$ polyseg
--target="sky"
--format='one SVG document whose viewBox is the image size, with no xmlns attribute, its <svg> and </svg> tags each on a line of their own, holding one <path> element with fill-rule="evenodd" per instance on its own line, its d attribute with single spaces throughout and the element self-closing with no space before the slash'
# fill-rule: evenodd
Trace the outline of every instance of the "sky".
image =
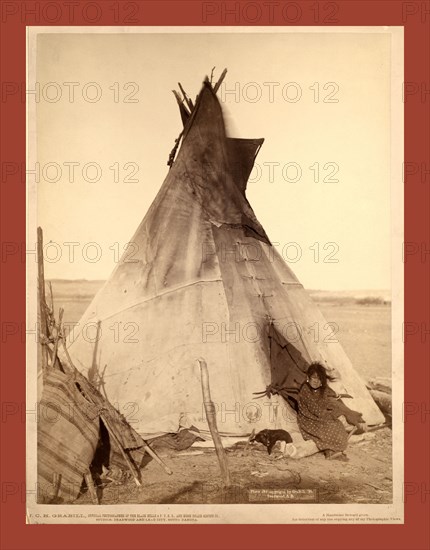
<svg viewBox="0 0 430 550">
<path fill-rule="evenodd" d="M 182 126 L 172 91 L 179 81 L 194 100 L 204 77 L 214 67 L 214 81 L 226 66 L 228 73 L 218 93 L 223 107 L 229 134 L 236 137 L 265 138 L 248 185 L 247 198 L 271 240 L 306 288 L 333 290 L 391 288 L 391 232 L 393 217 L 391 210 L 391 154 L 392 78 L 391 35 L 388 31 L 334 32 L 312 28 L 312 32 L 247 32 L 229 27 L 226 32 L 143 32 L 125 28 L 122 32 L 45 32 L 39 28 L 34 55 L 37 85 L 30 81 L 27 86 L 39 89 L 35 107 L 36 138 L 33 153 L 38 163 L 37 201 L 30 201 L 30 208 L 37 207 L 37 224 L 43 226 L 45 242 L 45 274 L 46 278 L 107 279 L 119 256 L 141 221 L 167 174 L 167 159 Z"/>
</svg>

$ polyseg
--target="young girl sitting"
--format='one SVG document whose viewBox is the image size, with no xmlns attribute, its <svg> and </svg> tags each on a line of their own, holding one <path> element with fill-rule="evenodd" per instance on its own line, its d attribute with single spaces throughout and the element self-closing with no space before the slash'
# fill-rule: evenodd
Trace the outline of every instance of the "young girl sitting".
<svg viewBox="0 0 430 550">
<path fill-rule="evenodd" d="M 342 414 L 349 424 L 357 426 L 365 424 L 361 414 L 348 408 L 337 396 L 335 392 L 329 387 L 327 382 L 332 379 L 328 376 L 325 368 L 319 363 L 312 363 L 309 367 L 307 373 L 307 380 L 302 386 L 297 397 L 298 408 L 297 415 L 298 425 L 304 440 L 313 440 L 319 451 L 324 451 L 326 458 L 348 460 L 344 452 L 347 446 L 348 434 L 339 418 Z"/>
</svg>

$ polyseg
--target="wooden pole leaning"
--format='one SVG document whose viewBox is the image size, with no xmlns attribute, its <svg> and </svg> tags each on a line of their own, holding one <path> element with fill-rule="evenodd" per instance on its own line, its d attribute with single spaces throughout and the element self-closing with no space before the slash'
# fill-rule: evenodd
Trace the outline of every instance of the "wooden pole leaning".
<svg viewBox="0 0 430 550">
<path fill-rule="evenodd" d="M 150 448 L 148 444 L 144 443 L 142 446 L 144 450 L 145 451 L 164 469 L 167 474 L 171 475 L 174 473 L 173 472 L 154 451 Z M 146 454 L 142 451 L 138 450 L 136 450 L 139 454 L 143 455 Z"/>
<path fill-rule="evenodd" d="M 228 468 L 227 459 L 217 428 L 215 408 L 214 404 L 211 399 L 208 368 L 206 362 L 202 357 L 198 359 L 201 375 L 201 382 L 204 406 L 207 420 L 214 444 L 219 464 L 224 485 L 228 487 L 231 485 L 230 473 Z"/>
</svg>

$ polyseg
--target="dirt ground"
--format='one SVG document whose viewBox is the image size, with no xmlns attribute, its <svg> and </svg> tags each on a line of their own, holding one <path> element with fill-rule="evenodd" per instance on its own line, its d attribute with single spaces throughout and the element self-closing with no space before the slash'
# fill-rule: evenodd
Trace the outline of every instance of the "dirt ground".
<svg viewBox="0 0 430 550">
<path fill-rule="evenodd" d="M 213 450 L 192 448 L 178 453 L 161 452 L 163 459 L 173 472 L 170 476 L 153 460 L 145 461 L 141 469 L 141 487 L 137 487 L 132 480 L 119 484 L 112 482 L 98 489 L 102 504 L 128 503 L 249 503 L 297 502 L 342 503 L 390 503 L 392 499 L 392 447 L 391 429 L 386 428 L 367 434 L 361 441 L 350 443 L 346 452 L 350 461 L 326 460 L 321 453 L 297 460 L 282 457 L 275 449 L 270 457 L 264 447 L 257 443 L 245 448 L 243 443 L 226 451 L 233 484 L 228 491 L 222 487 L 216 454 Z M 328 322 L 336 322 L 339 328 L 337 336 L 357 370 L 365 380 L 376 377 L 391 377 L 391 309 L 389 303 L 360 300 L 352 293 L 341 296 L 337 293 L 319 292 L 313 296 Z M 53 281 L 56 307 L 65 307 L 65 321 L 78 321 L 102 282 L 74 281 Z M 84 492 L 75 504 L 87 504 L 91 502 L 88 492 Z"/>
<path fill-rule="evenodd" d="M 282 457 L 281 453 L 273 451 L 269 457 L 266 449 L 258 443 L 251 445 L 246 452 L 243 445 L 227 450 L 227 455 L 232 484 L 228 490 L 222 486 L 216 454 L 213 450 L 189 450 L 168 455 L 161 453 L 163 459 L 174 473 L 169 476 L 153 459 L 141 469 L 141 487 L 137 487 L 132 480 L 120 484 L 110 483 L 98 490 L 102 504 L 128 503 L 132 504 L 151 503 L 167 504 L 240 503 L 310 503 L 390 503 L 392 499 L 392 468 L 391 431 L 386 428 L 368 435 L 372 437 L 350 445 L 347 451 L 348 461 L 326 460 L 321 453 L 297 460 Z M 88 504 L 92 501 L 87 493 L 83 493 L 75 504 Z M 304 492 L 305 488 L 313 491 Z"/>
</svg>

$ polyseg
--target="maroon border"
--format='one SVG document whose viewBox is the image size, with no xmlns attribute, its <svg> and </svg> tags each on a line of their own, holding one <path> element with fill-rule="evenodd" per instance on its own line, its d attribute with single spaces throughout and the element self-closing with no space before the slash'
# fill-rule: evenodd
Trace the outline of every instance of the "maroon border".
<svg viewBox="0 0 430 550">
<path fill-rule="evenodd" d="M 2 356 L 1 379 L 2 412 L 1 433 L 1 511 L 1 547 L 7 550 L 75 548 L 112 549 L 155 548 L 159 549 L 242 548 L 358 549 L 367 548 L 420 550 L 430 547 L 428 520 L 429 514 L 428 427 L 429 391 L 428 329 L 429 325 L 429 258 L 424 253 L 429 247 L 429 175 L 424 172 L 429 166 L 429 96 L 422 91 L 429 88 L 429 39 L 430 5 L 429 1 L 405 2 L 398 0 L 316 2 L 297 0 L 293 3 L 302 10 L 295 22 L 285 20 L 280 10 L 265 8 L 255 25 L 371 25 L 405 26 L 405 81 L 408 85 L 405 106 L 405 159 L 408 165 L 405 187 L 405 260 L 405 317 L 409 334 L 405 344 L 405 443 L 406 455 L 405 478 L 405 525 L 359 525 L 229 526 L 77 525 L 25 525 L 24 496 L 19 488 L 25 485 L 25 416 L 20 413 L 25 401 L 25 348 L 19 331 L 3 340 L 4 332 L 25 322 L 25 266 L 19 253 L 2 257 L 1 271 Z M 83 6 L 89 2 L 80 0 L 71 21 L 65 1 L 35 1 L 2 0 L 1 5 L 1 81 L 12 83 L 25 83 L 25 25 L 229 25 L 253 25 L 243 14 L 245 1 L 228 2 L 176 1 L 171 0 L 119 2 L 119 16 L 116 22 L 111 0 L 97 0 L 101 15 L 97 22 L 88 21 L 96 12 L 89 10 L 85 20 Z M 1 205 L 1 243 L 25 243 L 25 189 L 20 173 L 7 174 L 7 163 L 25 163 L 25 106 L 18 93 L 1 99 L 1 150 L 2 154 Z M 242 11 L 237 21 L 231 16 L 224 22 L 222 18 L 222 4 L 230 8 L 237 2 Z M 132 22 L 124 18 L 130 11 L 129 3 L 139 7 Z M 319 4 L 320 20 L 315 21 L 311 5 Z M 337 8 L 336 22 L 323 20 Z M 53 4 L 61 7 L 61 17 L 57 20 L 55 10 Z M 40 14 L 23 16 L 36 7 Z M 281 7 L 287 2 L 276 0 L 275 4 Z M 203 17 L 203 4 L 206 4 L 206 22 Z"/>
</svg>

